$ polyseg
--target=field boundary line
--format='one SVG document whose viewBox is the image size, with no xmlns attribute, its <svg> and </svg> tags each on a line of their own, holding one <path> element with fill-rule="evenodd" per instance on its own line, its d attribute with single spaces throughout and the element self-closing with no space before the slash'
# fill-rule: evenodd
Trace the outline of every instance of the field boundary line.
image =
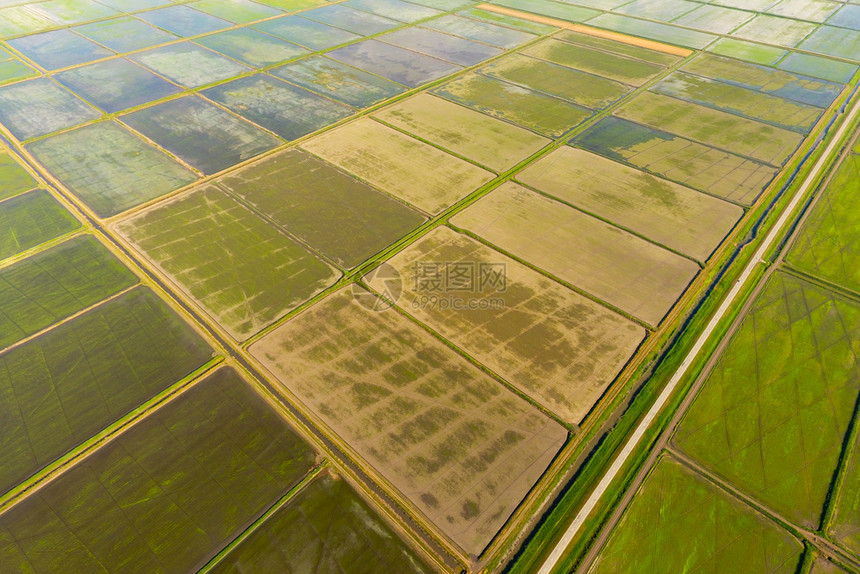
<svg viewBox="0 0 860 574">
<path fill-rule="evenodd" d="M 540 568 L 539 574 L 550 574 L 560 560 L 575 536 L 640 442 L 710 337 L 736 300 L 759 263 L 766 263 L 764 257 L 786 226 L 794 217 L 794 213 L 822 169 L 829 164 L 834 150 L 839 145 L 860 109 L 860 99 L 857 99 L 838 131 L 794 195 L 760 245 L 754 255 L 729 292 L 652 406 L 637 427 L 559 541 Z"/>
<path fill-rule="evenodd" d="M 588 26 L 508 8 L 489 4 L 480 4 L 474 7 L 483 10 L 565 29 L 596 37 L 618 41 L 622 43 L 687 58 L 695 51 L 625 34 L 600 29 Z"/>
</svg>

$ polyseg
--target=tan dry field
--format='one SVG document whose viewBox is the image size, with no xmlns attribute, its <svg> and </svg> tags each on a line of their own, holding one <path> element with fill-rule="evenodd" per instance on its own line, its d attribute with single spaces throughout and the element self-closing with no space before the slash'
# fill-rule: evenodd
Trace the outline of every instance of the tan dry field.
<svg viewBox="0 0 860 574">
<path fill-rule="evenodd" d="M 659 243 L 704 262 L 744 214 L 743 208 L 589 152 L 565 146 L 533 164 L 517 176 L 517 180 Z"/>
<path fill-rule="evenodd" d="M 388 107 L 373 115 L 381 120 L 423 139 L 499 172 L 506 171 L 547 145 L 551 140 L 537 135 L 532 132 L 429 94 L 424 93 Z"/>
<path fill-rule="evenodd" d="M 580 423 L 636 350 L 646 334 L 644 328 L 481 243 L 446 227 L 438 227 L 389 261 L 403 279 L 403 290 L 398 305 L 492 370 L 521 391 L 566 421 Z M 444 264 L 451 270 L 474 265 L 477 278 L 469 289 L 430 292 L 426 286 L 426 268 Z M 502 266 L 505 280 L 502 287 L 498 282 L 481 284 L 481 270 L 488 267 L 498 271 Z M 377 276 L 367 279 L 371 287 L 381 293 L 387 288 L 385 281 Z"/>
<path fill-rule="evenodd" d="M 374 296 L 358 286 L 341 290 L 270 333 L 250 347 L 252 352 L 284 385 L 421 510 L 443 532 L 470 554 L 479 555 L 546 469 L 567 438 L 566 429 L 503 386 L 393 308 L 375 312 L 366 300 Z"/>
<path fill-rule="evenodd" d="M 431 214 L 439 213 L 493 178 L 494 174 L 368 118 L 363 118 L 324 133 L 302 144 L 302 148 L 355 175 L 378 188 L 404 200 Z"/>
<path fill-rule="evenodd" d="M 539 267 L 653 326 L 657 326 L 699 271 L 699 266 L 692 261 L 573 208 L 548 198 L 512 182 L 507 182 L 453 218 L 452 223 L 482 237 L 491 243 Z"/>
<path fill-rule="evenodd" d="M 618 110 L 615 115 L 729 151 L 757 159 L 775 166 L 780 166 L 788 159 L 804 138 L 801 134 L 717 110 L 651 92 L 644 92 Z"/>
</svg>

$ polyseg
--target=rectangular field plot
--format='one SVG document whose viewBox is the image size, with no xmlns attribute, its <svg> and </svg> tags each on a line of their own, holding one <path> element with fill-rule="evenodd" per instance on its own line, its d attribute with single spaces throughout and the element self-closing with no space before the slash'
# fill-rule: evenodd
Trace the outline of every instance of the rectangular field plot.
<svg viewBox="0 0 860 574">
<path fill-rule="evenodd" d="M 428 213 L 435 214 L 452 205 L 494 177 L 492 173 L 374 121 L 368 118 L 363 118 L 308 140 L 302 147 L 345 170 L 352 173 L 380 189 L 405 200 Z"/>
<path fill-rule="evenodd" d="M 123 571 L 162 572 L 195 572 L 300 480 L 313 463 L 314 454 L 271 407 L 230 369 L 221 369 L 144 418 L 35 493 L 17 503 L 0 516 L 0 571 L 16 571 L 22 567 L 34 572 L 114 572 Z M 46 550 L 60 548 L 62 552 Z"/>
<path fill-rule="evenodd" d="M 679 72 L 671 75 L 652 88 L 655 92 L 731 113 L 801 133 L 808 133 L 822 114 L 822 109 L 730 84 Z"/>
<path fill-rule="evenodd" d="M 857 65 L 822 57 L 799 53 L 793 53 L 779 64 L 780 69 L 844 84 L 849 82 L 858 69 Z"/>
<path fill-rule="evenodd" d="M 520 86 L 548 94 L 588 108 L 597 109 L 605 108 L 633 89 L 630 86 L 611 80 L 538 59 L 516 54 L 512 54 L 481 69 L 480 73 L 498 78 Z"/>
<path fill-rule="evenodd" d="M 244 24 L 270 17 L 281 15 L 283 11 L 249 0 L 195 0 L 188 5 L 202 12 L 239 24 Z"/>
<path fill-rule="evenodd" d="M 254 25 L 253 28 L 305 47 L 311 50 L 323 50 L 361 38 L 361 36 L 347 31 L 297 16 L 285 16 Z"/>
<path fill-rule="evenodd" d="M 364 108 L 406 91 L 406 87 L 394 82 L 318 54 L 272 70 L 272 74 L 287 81 L 357 108 Z"/>
<path fill-rule="evenodd" d="M 272 135 L 239 119 L 220 108 L 196 96 L 189 96 L 140 110 L 121 117 L 122 121 L 130 126 L 203 173 L 209 175 L 226 169 L 280 145 L 281 141 Z"/>
<path fill-rule="evenodd" d="M 860 207 L 860 156 L 852 153 L 846 157 L 805 223 L 799 236 L 786 258 L 791 265 L 806 272 L 856 291 L 860 291 L 860 267 L 855 263 L 860 255 L 860 230 L 857 225 L 856 216 Z"/>
<path fill-rule="evenodd" d="M 10 58 L 6 60 L 0 61 L 0 85 L 32 76 L 38 74 L 33 68 L 17 59 Z"/>
<path fill-rule="evenodd" d="M 664 70 L 662 66 L 628 57 L 552 38 L 550 38 L 521 50 L 522 54 L 542 59 L 582 71 L 618 81 L 634 86 L 641 85 Z"/>
<path fill-rule="evenodd" d="M 451 219 L 453 224 L 471 231 L 497 246 L 541 268 L 653 326 L 657 326 L 699 271 L 696 263 L 568 206 L 549 199 L 509 181 Z"/>
<path fill-rule="evenodd" d="M 618 14 L 611 14 L 605 13 L 587 22 L 591 26 L 603 28 L 629 35 L 650 39 L 661 43 L 701 49 L 713 42 L 717 37 L 712 34 L 682 28 L 656 22 L 651 22 Z"/>
<path fill-rule="evenodd" d="M 169 45 L 130 55 L 130 59 L 146 67 L 169 80 L 187 88 L 195 88 L 228 79 L 250 71 L 249 67 L 189 42 Z"/>
<path fill-rule="evenodd" d="M 0 203 L 0 260 L 19 254 L 38 245 L 76 230 L 80 227 L 79 221 L 45 190 L 35 190 L 5 200 Z"/>
<path fill-rule="evenodd" d="M 289 150 L 230 175 L 219 182 L 276 223 L 343 267 L 351 268 L 393 243 L 425 221 L 424 217 L 404 204 L 374 189 L 313 156 L 299 150 Z"/>
<path fill-rule="evenodd" d="M 203 94 L 238 114 L 275 133 L 287 140 L 294 140 L 351 115 L 355 112 L 352 108 L 264 74 L 259 74 L 240 79 L 205 90 Z"/>
<path fill-rule="evenodd" d="M 715 149 L 689 140 L 615 117 L 605 117 L 574 139 L 577 146 L 683 184 L 744 205 L 751 205 L 776 175 L 778 169 L 724 151 Z"/>
<path fill-rule="evenodd" d="M 776 166 L 784 164 L 803 140 L 803 135 L 791 131 L 651 92 L 644 92 L 615 112 L 618 116 L 709 145 L 740 154 Z"/>
<path fill-rule="evenodd" d="M 119 224 L 117 229 L 167 275 L 194 298 L 237 340 L 243 340 L 275 321 L 280 316 L 336 281 L 337 273 L 293 241 L 218 189 L 209 186 L 175 198 Z"/>
<path fill-rule="evenodd" d="M 650 574 L 656 572 L 746 572 L 752 574 L 792 574 L 797 572 L 805 548 L 789 532 L 668 455 L 663 455 L 641 486 L 588 574 L 606 574 L 622 572 L 633 574 Z"/>
<path fill-rule="evenodd" d="M 842 480 L 841 488 L 832 494 L 835 498 L 835 510 L 827 529 L 827 533 L 831 538 L 836 540 L 843 546 L 856 554 L 860 551 L 860 448 L 856 440 L 851 444 L 846 445 L 848 458 L 842 464 L 846 465 Z M 844 574 L 844 571 L 833 570 L 832 574 Z M 825 570 L 822 574 L 831 574 Z"/>
<path fill-rule="evenodd" d="M 61 29 L 34 35 L 26 36 L 9 40 L 8 44 L 40 66 L 47 70 L 55 70 L 70 66 L 89 62 L 111 56 L 112 52 L 66 29 Z"/>
<path fill-rule="evenodd" d="M 416 552 L 399 540 L 398 535 L 356 491 L 342 478 L 326 473 L 316 478 L 214 566 L 212 573 L 259 572 L 324 572 L 329 568 L 341 572 L 349 572 L 370 565 L 379 572 L 429 574 L 433 571 L 421 561 Z"/>
<path fill-rule="evenodd" d="M 801 49 L 822 54 L 851 60 L 856 62 L 860 61 L 860 31 L 844 29 L 825 25 L 820 27 L 807 38 L 801 45 Z"/>
<path fill-rule="evenodd" d="M 638 17 L 667 22 L 672 20 L 698 7 L 699 4 L 685 0 L 635 0 L 613 9 L 613 11 Z"/>
<path fill-rule="evenodd" d="M 115 59 L 86 66 L 63 72 L 56 76 L 58 81 L 107 113 L 113 113 L 166 97 L 180 92 L 181 88 L 124 59 Z"/>
<path fill-rule="evenodd" d="M 475 7 L 470 7 L 458 11 L 457 14 L 479 21 L 488 22 L 502 26 L 539 35 L 547 34 L 558 30 L 558 28 L 550 25 L 532 21 L 507 15 L 488 11 Z M 430 23 L 421 23 L 426 27 Z"/>
<path fill-rule="evenodd" d="M 307 49 L 250 28 L 240 28 L 208 36 L 195 40 L 196 43 L 254 67 L 260 68 L 284 62 L 309 53 Z"/>
<path fill-rule="evenodd" d="M 769 280 L 676 431 L 674 442 L 686 453 L 798 525 L 814 529 L 818 526 L 860 388 L 856 350 L 860 344 L 860 305 L 790 275 L 778 273 Z"/>
<path fill-rule="evenodd" d="M 110 49 L 120 53 L 143 49 L 174 40 L 179 37 L 131 17 L 126 17 L 96 22 L 75 27 L 74 31 Z"/>
<path fill-rule="evenodd" d="M 450 14 L 422 23 L 422 26 L 471 40 L 480 42 L 504 49 L 510 49 L 534 39 L 537 35 L 527 32 L 513 29 L 452 14 Z"/>
<path fill-rule="evenodd" d="M 722 38 L 707 48 L 708 51 L 716 54 L 730 57 L 756 64 L 772 65 L 783 59 L 789 52 L 789 50 L 768 46 L 731 38 Z"/>
<path fill-rule="evenodd" d="M 484 44 L 461 38 L 433 30 L 415 27 L 410 27 L 380 36 L 378 40 L 463 66 L 472 66 L 502 53 L 503 50 Z"/>
<path fill-rule="evenodd" d="M 347 6 L 404 22 L 412 22 L 423 19 L 442 14 L 442 12 L 433 8 L 399 0 L 348 0 L 344 4 Z"/>
<path fill-rule="evenodd" d="M 189 37 L 216 31 L 230 27 L 231 23 L 225 20 L 204 13 L 184 5 L 174 5 L 141 13 L 136 16 L 150 24 L 182 37 Z"/>
<path fill-rule="evenodd" d="M 394 309 L 374 310 L 374 296 L 358 287 L 338 292 L 252 345 L 251 352 L 296 396 L 388 480 L 466 552 L 479 555 L 548 466 L 568 436 L 565 428 L 508 390 Z"/>
<path fill-rule="evenodd" d="M 0 412 L 5 422 L 0 470 L 0 492 L 5 492 L 72 448 L 80 444 L 207 362 L 213 353 L 201 338 L 148 289 L 140 287 L 124 294 L 0 355 Z"/>
<path fill-rule="evenodd" d="M 20 194 L 36 187 L 37 183 L 26 169 L 19 164 L 10 154 L 4 152 L 0 152 L 0 200 L 6 199 Z"/>
<path fill-rule="evenodd" d="M 559 137 L 591 116 L 592 112 L 576 105 L 518 85 L 477 74 L 468 74 L 434 89 L 435 94 L 493 116 L 527 128 L 549 137 Z"/>
<path fill-rule="evenodd" d="M 46 17 L 30 10 L 25 6 L 13 6 L 4 8 L 0 8 L 0 36 L 7 37 L 37 32 L 55 26 L 55 23 Z"/>
<path fill-rule="evenodd" d="M 195 174 L 114 122 L 109 121 L 88 126 L 38 141 L 29 146 L 30 151 L 47 169 L 100 217 L 108 217 L 161 196 L 196 180 Z"/>
<path fill-rule="evenodd" d="M 818 26 L 813 23 L 805 22 L 763 14 L 759 14 L 755 18 L 732 33 L 733 36 L 763 43 L 787 47 L 795 47 L 814 31 Z"/>
<path fill-rule="evenodd" d="M 645 337 L 645 330 L 634 323 L 474 240 L 444 227 L 438 227 L 389 261 L 404 280 L 399 305 L 536 401 L 569 422 L 580 424 Z M 389 287 L 384 276 L 365 277 L 371 287 L 382 293 Z M 476 273 L 469 282 L 471 269 Z"/>
<path fill-rule="evenodd" d="M 616 41 L 610 39 L 578 33 L 568 30 L 562 30 L 553 36 L 556 39 L 618 55 L 662 66 L 669 66 L 680 60 L 681 56 L 671 53 L 655 50 L 632 44 Z"/>
<path fill-rule="evenodd" d="M 819 23 L 826 21 L 835 12 L 842 6 L 840 2 L 825 0 L 782 0 L 767 10 L 767 13 L 772 14 Z"/>
<path fill-rule="evenodd" d="M 374 117 L 432 143 L 500 172 L 506 171 L 547 145 L 551 140 L 539 136 L 525 129 L 517 127 L 451 102 L 428 94 L 420 94 L 405 101 L 389 106 L 374 114 Z"/>
<path fill-rule="evenodd" d="M 364 36 L 378 34 L 402 25 L 400 22 L 367 12 L 354 9 L 344 5 L 331 5 L 304 12 L 303 17 L 333 26 Z"/>
<path fill-rule="evenodd" d="M 0 350 L 42 329 L 138 282 L 135 275 L 111 255 L 109 251 L 89 235 L 72 239 L 49 250 L 32 256 L 8 267 L 0 269 Z"/>
<path fill-rule="evenodd" d="M 703 77 L 717 80 L 821 108 L 826 108 L 837 98 L 842 89 L 842 85 L 786 71 L 706 54 L 702 54 L 685 65 L 682 69 L 685 72 Z"/>
<path fill-rule="evenodd" d="M 744 214 L 743 210 L 739 207 L 588 152 L 563 146 L 517 175 L 517 180 L 543 192 L 673 249 L 704 262 Z"/>
<path fill-rule="evenodd" d="M 718 6 L 708 5 L 703 5 L 671 22 L 678 25 L 708 32 L 720 34 L 727 34 L 751 19 L 755 14 L 751 12 Z"/>
<path fill-rule="evenodd" d="M 0 87 L 0 121 L 20 142 L 88 122 L 101 116 L 101 112 L 90 106 L 50 79 L 45 77 Z"/>
<path fill-rule="evenodd" d="M 370 72 L 407 86 L 413 88 L 443 77 L 460 70 L 461 66 L 396 46 L 373 40 L 367 40 L 329 52 L 328 56 L 344 63 Z"/>
</svg>

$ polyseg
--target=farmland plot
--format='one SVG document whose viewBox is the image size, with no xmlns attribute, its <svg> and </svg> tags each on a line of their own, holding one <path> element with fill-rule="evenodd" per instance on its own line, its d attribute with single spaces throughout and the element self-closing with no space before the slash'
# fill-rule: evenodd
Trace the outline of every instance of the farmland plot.
<svg viewBox="0 0 860 574">
<path fill-rule="evenodd" d="M 803 545 L 777 524 L 729 495 L 709 481 L 685 467 L 670 456 L 662 456 L 638 491 L 602 551 L 590 574 L 625 572 L 632 574 L 646 574 L 700 571 L 772 574 L 792 574 L 797 571 L 803 552 Z"/>
<path fill-rule="evenodd" d="M 8 83 L 38 74 L 33 68 L 19 60 L 14 58 L 0 60 L 0 85 Z"/>
<path fill-rule="evenodd" d="M 416 27 L 408 27 L 379 37 L 380 41 L 463 66 L 471 66 L 503 53 L 502 49 L 432 30 Z"/>
<path fill-rule="evenodd" d="M 559 137 L 591 116 L 591 111 L 543 93 L 507 82 L 478 74 L 467 74 L 432 90 L 435 94 L 455 102 L 460 103 L 489 115 L 524 127 L 549 137 Z"/>
<path fill-rule="evenodd" d="M 303 148 L 372 184 L 382 190 L 408 201 L 428 213 L 437 213 L 453 204 L 493 178 L 492 173 L 367 118 L 362 118 L 316 137 L 302 144 Z"/>
<path fill-rule="evenodd" d="M 131 17 L 123 17 L 81 25 L 73 28 L 74 31 L 116 52 L 121 53 L 143 49 L 176 40 L 177 36 Z"/>
<path fill-rule="evenodd" d="M 857 65 L 822 57 L 799 53 L 793 53 L 779 64 L 780 69 L 843 84 L 849 83 L 858 69 Z"/>
<path fill-rule="evenodd" d="M 5 200 L 0 203 L 0 260 L 16 255 L 36 246 L 71 232 L 79 228 L 80 224 L 51 194 L 43 190 L 34 190 Z"/>
<path fill-rule="evenodd" d="M 178 189 L 196 180 L 195 174 L 162 152 L 149 145 L 140 138 L 114 122 L 108 121 L 87 126 L 38 141 L 28 146 L 33 155 L 58 179 L 100 217 L 109 217 Z"/>
<path fill-rule="evenodd" d="M 137 277 L 115 258 L 90 235 L 71 239 L 47 251 L 35 255 L 0 270 L 0 349 L 31 335 L 44 328 L 136 283 Z"/>
<path fill-rule="evenodd" d="M 220 183 L 272 220 L 342 266 L 351 268 L 383 249 L 425 221 L 424 217 L 404 204 L 374 189 L 313 156 L 299 150 L 289 150 L 225 177 Z"/>
<path fill-rule="evenodd" d="M 462 69 L 459 65 L 393 45 L 371 39 L 337 49 L 327 54 L 331 58 L 380 76 L 409 87 L 414 88 L 453 73 Z"/>
<path fill-rule="evenodd" d="M 21 142 L 91 121 L 101 116 L 100 112 L 88 105 L 48 78 L 35 79 L 0 87 L 0 122 Z"/>
<path fill-rule="evenodd" d="M 582 212 L 542 196 L 509 181 L 451 219 L 453 224 L 471 231 L 497 246 L 545 270 L 604 301 L 619 308 L 653 326 L 657 326 L 699 271 L 699 266 L 693 262 Z"/>
<path fill-rule="evenodd" d="M 216 31 L 233 26 L 229 21 L 203 13 L 185 5 L 173 5 L 167 7 L 141 13 L 137 17 L 157 27 L 182 37 L 189 37 Z"/>
<path fill-rule="evenodd" d="M 130 59 L 150 69 L 160 75 L 186 88 L 195 88 L 212 83 L 222 81 L 249 71 L 249 67 L 189 42 L 185 42 L 161 47 L 131 55 Z"/>
<path fill-rule="evenodd" d="M 399 305 L 532 398 L 567 421 L 578 423 L 582 421 L 644 338 L 645 330 L 632 322 L 472 239 L 444 227 L 439 227 L 388 261 L 406 279 Z M 381 293 L 387 288 L 384 279 L 368 278 L 370 286 Z M 473 281 L 467 281 L 458 274 L 475 269 Z M 454 276 L 450 286 L 444 278 L 449 275 Z M 437 288 L 440 274 L 442 282 L 441 291 Z"/>
<path fill-rule="evenodd" d="M 207 186 L 175 198 L 120 223 L 117 229 L 176 283 L 187 292 L 237 340 L 243 340 L 270 324 L 282 315 L 336 281 L 338 272 L 313 256 L 302 247 L 215 187 Z"/>
<path fill-rule="evenodd" d="M 751 205 L 777 174 L 777 169 L 731 153 L 706 146 L 681 137 L 614 117 L 606 117 L 577 136 L 574 141 L 577 146 L 702 191 L 745 205 Z"/>
<path fill-rule="evenodd" d="M 855 351 L 860 340 L 860 305 L 790 275 L 781 273 L 773 276 L 736 334 L 676 431 L 674 442 L 693 458 L 793 521 L 808 528 L 817 528 L 860 388 Z"/>
<path fill-rule="evenodd" d="M 672 23 L 678 25 L 697 29 L 712 33 L 727 34 L 754 17 L 754 13 L 725 7 L 710 5 L 702 5 L 697 8 L 676 19 Z"/>
<path fill-rule="evenodd" d="M 760 14 L 731 34 L 734 36 L 763 43 L 787 47 L 794 47 L 799 44 L 817 28 L 817 24 L 764 14 Z"/>
<path fill-rule="evenodd" d="M 510 49 L 534 39 L 536 35 L 525 31 L 517 30 L 452 14 L 450 14 L 422 23 L 422 26 L 471 40 L 480 42 L 504 49 Z"/>
<path fill-rule="evenodd" d="M 9 198 L 30 190 L 37 186 L 36 182 L 30 174 L 9 154 L 4 152 L 0 152 L 0 200 Z"/>
<path fill-rule="evenodd" d="M 370 13 L 355 9 L 339 4 L 325 6 L 302 14 L 303 17 L 343 29 L 362 36 L 378 34 L 402 25 L 402 23 Z"/>
<path fill-rule="evenodd" d="M 195 571 L 296 484 L 313 464 L 314 454 L 273 409 L 230 369 L 221 369 L 120 434 L 37 492 L 0 514 L 0 571 L 16 571 L 21 567 L 40 572 L 72 571 L 173 572 Z"/>
<path fill-rule="evenodd" d="M 675 63 L 681 58 L 677 55 L 654 50 L 637 45 L 620 42 L 605 38 L 578 33 L 568 30 L 563 30 L 552 36 L 556 39 L 614 54 L 662 66 L 667 66 Z"/>
<path fill-rule="evenodd" d="M 415 552 L 398 539 L 398 535 L 354 489 L 342 478 L 326 473 L 314 479 L 215 566 L 212 572 L 322 572 L 329 571 L 352 572 L 371 567 L 381 572 L 428 574 L 433 571 L 422 562 Z"/>
<path fill-rule="evenodd" d="M 61 29 L 8 40 L 8 44 L 46 70 L 57 70 L 68 66 L 81 64 L 104 58 L 113 55 L 112 52 L 66 29 Z"/>
<path fill-rule="evenodd" d="M 860 62 L 860 31 L 846 29 L 823 25 L 814 32 L 801 44 L 800 49 Z"/>
<path fill-rule="evenodd" d="M 348 0 L 344 4 L 350 7 L 376 14 L 389 18 L 410 23 L 419 20 L 442 14 L 441 11 L 427 6 L 423 6 L 418 3 L 412 3 L 399 0 Z M 433 2 L 434 6 L 439 2 Z"/>
<path fill-rule="evenodd" d="M 361 38 L 361 36 L 344 30 L 298 16 L 285 16 L 253 25 L 253 28 L 307 48 L 311 50 L 322 50 Z"/>
<path fill-rule="evenodd" d="M 856 218 L 860 204 L 860 155 L 850 154 L 844 160 L 808 218 L 787 257 L 790 264 L 806 272 L 856 291 L 860 291 L 860 270 L 856 264 L 860 249 L 860 231 L 857 227 Z"/>
<path fill-rule="evenodd" d="M 241 28 L 223 32 L 197 39 L 196 43 L 254 67 L 259 68 L 284 62 L 309 53 L 307 49 L 253 29 L 249 28 Z"/>
<path fill-rule="evenodd" d="M 503 122 L 429 94 L 420 94 L 412 98 L 387 107 L 375 113 L 375 117 L 414 135 L 499 172 L 507 171 L 551 142 L 527 130 Z"/>
<path fill-rule="evenodd" d="M 239 24 L 243 24 L 275 16 L 281 15 L 283 12 L 277 9 L 254 2 L 250 0 L 194 0 L 189 5 L 193 8 L 214 16 Z"/>
<path fill-rule="evenodd" d="M 489 377 L 394 309 L 377 312 L 367 300 L 372 294 L 345 288 L 266 336 L 250 348 L 253 354 L 296 396 L 431 519 L 434 524 L 470 554 L 479 555 L 547 467 L 568 436 L 564 428 Z"/>
<path fill-rule="evenodd" d="M 747 156 L 775 166 L 785 163 L 804 138 L 800 134 L 723 112 L 651 92 L 644 92 L 616 112 L 620 117 L 674 133 L 680 136 Z"/>
<path fill-rule="evenodd" d="M 5 423 L 0 454 L 0 492 L 5 492 L 70 449 L 80 444 L 207 362 L 212 352 L 202 339 L 149 290 L 140 286 L 0 355 L 0 412 Z"/>
<path fill-rule="evenodd" d="M 704 262 L 743 215 L 743 210 L 739 207 L 582 150 L 563 147 L 529 166 L 516 177 L 519 181 L 600 217 Z"/>
<path fill-rule="evenodd" d="M 719 40 L 707 48 L 708 51 L 716 54 L 745 61 L 754 64 L 771 65 L 775 64 L 784 58 L 789 52 L 789 50 L 759 44 L 728 37 L 724 37 Z"/>
</svg>

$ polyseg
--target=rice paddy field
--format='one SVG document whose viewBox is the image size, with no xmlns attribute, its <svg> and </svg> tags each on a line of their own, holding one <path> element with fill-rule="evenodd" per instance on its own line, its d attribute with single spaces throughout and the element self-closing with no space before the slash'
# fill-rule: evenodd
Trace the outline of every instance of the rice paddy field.
<svg viewBox="0 0 860 574">
<path fill-rule="evenodd" d="M 22 0 L 0 3 L 0 554 L 0 572 L 533 572 L 517 565 L 539 544 L 555 503 L 599 475 L 582 461 L 608 459 L 641 387 L 680 335 L 703 324 L 698 317 L 773 203 L 779 189 L 855 88 L 860 74 L 860 6 L 836 0 L 197 0 Z M 814 198 L 798 231 L 727 343 L 648 474 L 581 572 L 799 572 L 860 570 L 860 526 L 856 422 L 859 277 L 853 264 L 859 148 L 846 156 Z"/>
</svg>

